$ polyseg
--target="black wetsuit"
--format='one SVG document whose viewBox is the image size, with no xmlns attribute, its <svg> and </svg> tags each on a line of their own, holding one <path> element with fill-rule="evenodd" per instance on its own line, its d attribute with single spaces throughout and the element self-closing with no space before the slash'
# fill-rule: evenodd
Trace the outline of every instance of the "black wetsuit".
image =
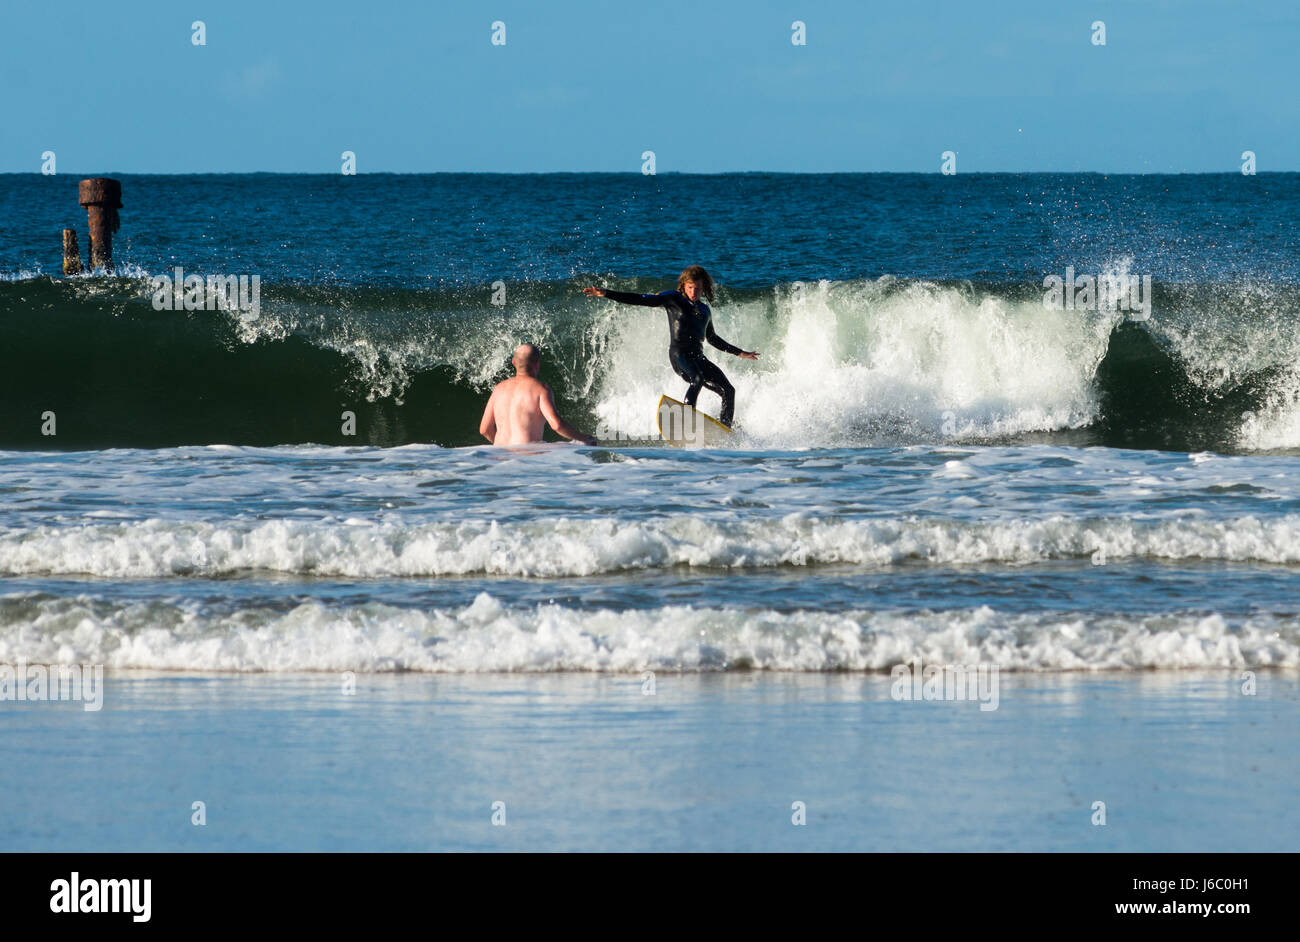
<svg viewBox="0 0 1300 942">
<path fill-rule="evenodd" d="M 669 361 L 675 372 L 690 385 L 684 401 L 694 407 L 701 388 L 707 388 L 719 395 L 722 400 L 719 422 L 731 427 L 734 410 L 734 388 L 720 368 L 705 357 L 702 345 L 705 339 L 714 347 L 728 353 L 739 354 L 743 351 L 718 337 L 713 328 L 710 308 L 701 301 L 693 303 L 678 291 L 670 290 L 654 295 L 644 295 L 605 289 L 604 296 L 617 302 L 666 308 L 670 332 Z"/>
</svg>

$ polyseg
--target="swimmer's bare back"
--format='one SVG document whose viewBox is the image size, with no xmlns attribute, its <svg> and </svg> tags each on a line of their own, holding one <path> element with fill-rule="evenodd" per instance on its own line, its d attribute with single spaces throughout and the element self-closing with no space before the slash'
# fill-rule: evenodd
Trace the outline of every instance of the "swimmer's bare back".
<svg viewBox="0 0 1300 942">
<path fill-rule="evenodd" d="M 543 421 L 560 436 L 589 445 L 596 445 L 596 439 L 572 427 L 557 414 L 551 389 L 544 383 L 531 376 L 519 375 L 501 382 L 494 390 L 487 404 L 480 426 L 480 431 L 489 442 L 498 446 L 529 444 L 543 441 Z"/>
</svg>

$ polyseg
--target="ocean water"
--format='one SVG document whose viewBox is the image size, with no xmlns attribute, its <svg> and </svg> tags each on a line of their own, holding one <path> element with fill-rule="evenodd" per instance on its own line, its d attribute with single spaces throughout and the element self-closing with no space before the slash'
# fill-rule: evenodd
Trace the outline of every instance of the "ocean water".
<svg viewBox="0 0 1300 942">
<path fill-rule="evenodd" d="M 39 756 L 39 788 L 28 763 L 0 762 L 4 809 L 0 837 L 6 850 L 47 852 L 112 851 L 882 851 L 1293 852 L 1300 819 L 1293 796 L 1300 741 L 1290 731 L 1299 694 L 1294 673 L 1262 672 L 1255 697 L 1240 696 L 1236 678 L 1219 671 L 1007 672 L 997 710 L 981 711 L 975 703 L 897 702 L 888 675 L 852 672 L 720 672 L 663 675 L 652 697 L 637 675 L 607 673 L 449 674 L 362 674 L 352 696 L 341 696 L 338 677 L 319 673 L 235 674 L 117 671 L 107 683 L 103 711 L 89 714 L 69 704 L 24 707 L 5 718 L 5 755 Z M 194 802 L 203 802 L 207 822 L 193 824 Z M 795 802 L 803 804 L 806 824 L 793 824 Z M 1096 823 L 1097 801 L 1105 804 L 1106 824 Z"/>
<path fill-rule="evenodd" d="M 1152 176 L 1043 175 L 440 175 L 122 176 L 125 208 L 114 245 L 119 278 L 58 278 L 62 226 L 86 227 L 73 178 L 0 174 L 0 401 L 0 447 L 71 450 L 196 444 L 467 445 L 478 442 L 476 419 L 492 381 L 506 376 L 509 352 L 524 338 L 543 348 L 542 375 L 572 420 L 620 441 L 653 437 L 653 403 L 682 386 L 667 365 L 663 313 L 583 297 L 587 283 L 652 292 L 672 286 L 686 264 L 705 264 L 721 286 L 713 310 L 720 335 L 764 354 L 759 361 L 722 360 L 736 387 L 746 451 L 962 443 L 1103 445 L 1174 451 L 1252 452 L 1300 448 L 1300 336 L 1294 326 L 1300 303 L 1300 174 Z M 151 278 L 179 268 L 187 275 L 259 276 L 259 310 L 155 311 Z M 1142 312 L 1045 308 L 1044 278 L 1074 276 L 1150 278 Z M 43 435 L 40 415 L 56 413 L 58 436 Z M 355 435 L 343 434 L 342 411 L 357 414 Z"/>
<path fill-rule="evenodd" d="M 557 444 L 519 454 L 491 448 L 208 447 L 5 454 L 5 507 L 0 513 L 0 653 L 37 663 L 82 662 L 124 668 L 260 671 L 509 671 L 886 670 L 911 659 L 1023 669 L 1300 667 L 1300 620 L 1295 613 L 1295 572 L 1300 563 L 1300 481 L 1290 457 L 1195 455 L 1041 446 L 962 448 L 933 446 L 776 452 L 586 448 Z"/>
<path fill-rule="evenodd" d="M 1300 644 L 1300 245 L 1300 174 L 1173 176 L 1025 175 L 439 175 L 126 176 L 115 276 L 58 277 L 60 227 L 85 224 L 72 179 L 0 174 L 0 663 L 104 664 L 128 710 L 152 694 L 129 678 L 267 674 L 292 704 L 305 675 L 578 675 L 636 685 L 646 676 L 852 675 L 882 683 L 899 664 L 976 664 L 1023 676 L 1208 672 L 1227 690 L 1262 671 L 1280 694 L 1265 717 L 1237 709 L 1211 719 L 1294 741 Z M 671 449 L 656 441 L 654 402 L 683 390 L 667 363 L 663 313 L 583 297 L 583 285 L 662 291 L 690 263 L 704 264 L 720 283 L 714 316 L 720 336 L 763 355 L 756 363 L 715 355 L 736 386 L 738 433 L 726 449 Z M 562 414 L 601 442 L 495 450 L 476 436 L 483 403 L 517 342 L 537 342 Z M 156 310 L 153 276 L 187 273 L 260 277 L 258 310 Z M 1150 283 L 1144 309 L 1046 307 L 1044 278 L 1085 275 Z M 1193 849 L 1171 820 L 1110 847 Z M 1264 815 L 1288 806 L 1277 764 L 1253 794 Z M 727 686 L 699 688 L 700 716 L 735 716 Z M 501 685 L 455 687 L 456 711 L 477 696 L 488 715 Z M 1099 721 L 1114 730 L 1145 694 L 1134 686 Z M 1032 729 L 1028 713 L 999 743 L 1028 734 L 1047 755 L 1055 732 Z M 1029 824 L 1021 846 L 1088 847 L 1085 836 L 1045 840 Z M 1222 742 L 1184 731 L 1186 744 L 1228 761 Z M 597 760 L 585 755 L 565 766 L 578 777 Z M 267 846 L 316 846 L 285 833 Z M 1013 829 L 984 847 L 1017 847 Z M 1169 682 L 1155 700 L 1177 712 Z M 672 728 L 645 729 L 669 749 Z M 601 846 L 587 830 L 569 846 Z"/>
</svg>

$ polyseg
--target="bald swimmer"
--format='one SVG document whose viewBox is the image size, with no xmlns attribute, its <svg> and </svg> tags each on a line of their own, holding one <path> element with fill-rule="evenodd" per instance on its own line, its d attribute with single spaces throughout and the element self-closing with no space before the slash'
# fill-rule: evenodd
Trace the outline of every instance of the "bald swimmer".
<svg viewBox="0 0 1300 942">
<path fill-rule="evenodd" d="M 532 344 L 520 344 L 511 358 L 517 375 L 498 384 L 493 391 L 485 409 L 480 425 L 480 433 L 493 445 L 519 445 L 543 441 L 543 418 L 559 436 L 588 445 L 596 445 L 596 439 L 577 430 L 564 421 L 557 413 L 551 388 L 537 379 L 541 354 Z"/>
</svg>

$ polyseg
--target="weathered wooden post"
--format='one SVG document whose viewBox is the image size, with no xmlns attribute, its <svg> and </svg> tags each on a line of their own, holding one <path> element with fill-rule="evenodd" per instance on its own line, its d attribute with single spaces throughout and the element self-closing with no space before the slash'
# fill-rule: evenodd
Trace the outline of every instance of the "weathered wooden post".
<svg viewBox="0 0 1300 942">
<path fill-rule="evenodd" d="M 63 233 L 63 275 L 73 275 L 81 273 L 82 269 L 78 243 L 75 229 L 64 228 Z"/>
<path fill-rule="evenodd" d="M 90 269 L 102 267 L 107 271 L 112 271 L 111 236 L 119 227 L 118 209 L 122 208 L 120 181 L 109 178 L 89 178 L 79 182 L 79 203 L 88 210 L 90 237 Z"/>
</svg>

